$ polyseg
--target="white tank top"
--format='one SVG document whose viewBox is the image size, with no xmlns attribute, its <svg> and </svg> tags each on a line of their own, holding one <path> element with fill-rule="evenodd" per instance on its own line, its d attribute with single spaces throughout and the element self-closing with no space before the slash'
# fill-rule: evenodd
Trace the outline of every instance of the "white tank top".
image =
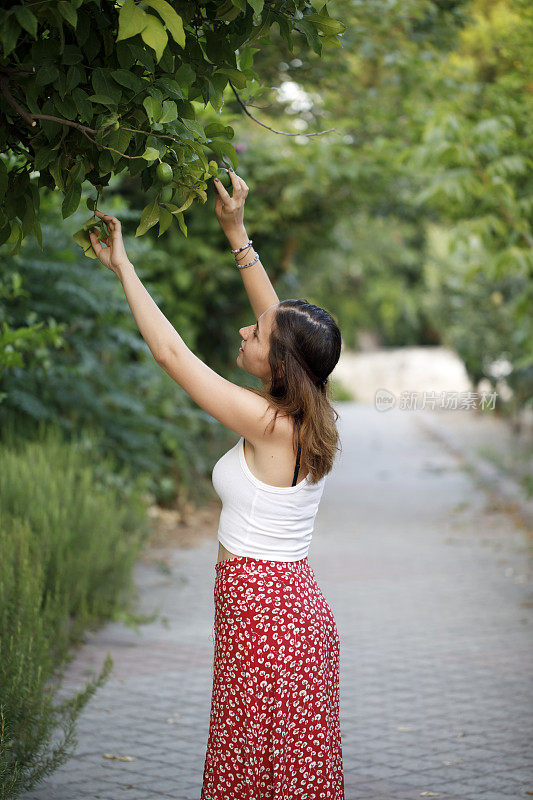
<svg viewBox="0 0 533 800">
<path fill-rule="evenodd" d="M 245 459 L 244 450 L 244 437 L 240 437 L 239 441 L 216 462 L 212 472 L 212 484 L 223 505 L 220 517 L 217 539 L 226 549 L 237 556 L 249 556 L 254 558 L 278 561 L 297 561 L 307 556 L 314 527 L 314 522 L 325 484 L 326 474 L 315 485 L 310 482 L 310 474 L 297 484 L 289 487 L 277 487 L 265 483 L 252 474 Z M 297 461 L 298 468 L 300 451 L 299 446 Z"/>
</svg>

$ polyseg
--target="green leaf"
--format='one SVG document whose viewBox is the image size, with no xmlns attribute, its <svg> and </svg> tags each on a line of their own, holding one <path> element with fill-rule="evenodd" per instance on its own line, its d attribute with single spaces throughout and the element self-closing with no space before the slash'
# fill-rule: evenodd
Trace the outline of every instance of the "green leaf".
<svg viewBox="0 0 533 800">
<path fill-rule="evenodd" d="M 159 212 L 159 229 L 158 238 L 169 228 L 172 223 L 173 219 L 172 215 L 166 208 L 160 207 Z"/>
<path fill-rule="evenodd" d="M 72 65 L 68 67 L 65 84 L 66 92 L 70 95 L 73 89 L 77 87 L 81 83 L 83 79 L 83 72 L 77 65 Z"/>
<path fill-rule="evenodd" d="M 326 34 L 330 35 L 342 33 L 346 30 L 346 26 L 340 21 L 327 16 L 316 14 L 311 14 L 304 17 L 305 21 L 310 21 L 315 23 L 318 28 Z"/>
<path fill-rule="evenodd" d="M 97 96 L 107 97 L 112 99 L 116 103 L 120 102 L 122 96 L 122 92 L 116 85 L 112 77 L 111 70 L 100 68 L 95 68 L 92 74 L 91 80 L 94 91 Z"/>
<path fill-rule="evenodd" d="M 54 160 L 55 156 L 54 151 L 49 149 L 45 146 L 36 150 L 35 154 L 35 158 L 34 165 L 35 169 L 39 171 L 46 168 L 50 162 Z M 0 185 L 0 197 L 5 193 Z"/>
<path fill-rule="evenodd" d="M 187 197 L 187 198 L 183 204 L 172 211 L 172 214 L 178 214 L 188 209 L 194 201 L 196 194 L 195 192 L 191 192 Z"/>
<path fill-rule="evenodd" d="M 225 135 L 229 138 L 233 137 L 234 133 L 233 129 L 229 126 L 225 126 L 219 123 L 209 123 L 205 128 L 205 136 L 210 139 Z"/>
<path fill-rule="evenodd" d="M 208 81 L 209 95 L 209 101 L 214 110 L 218 112 L 221 112 L 223 105 L 223 91 L 217 87 L 212 81 Z M 224 76 L 218 76 L 221 77 L 226 82 Z"/>
<path fill-rule="evenodd" d="M 180 87 L 187 87 L 191 86 L 194 82 L 196 78 L 196 73 L 190 64 L 184 62 L 179 68 L 174 75 L 174 78 L 177 80 Z"/>
<path fill-rule="evenodd" d="M 3 53 L 5 58 L 14 50 L 22 30 L 14 16 L 8 16 L 5 20 L 2 32 Z M 15 235 L 12 229 L 12 234 L 10 239 Z"/>
<path fill-rule="evenodd" d="M 141 157 L 149 162 L 152 162 L 160 156 L 159 151 L 156 149 L 151 147 L 147 147 Z"/>
<path fill-rule="evenodd" d="M 182 88 L 177 81 L 167 76 L 162 76 L 153 84 L 157 87 L 162 87 L 167 95 L 175 100 L 182 100 L 186 98 Z"/>
<path fill-rule="evenodd" d="M 116 69 L 110 73 L 112 78 L 120 85 L 130 89 L 135 92 L 138 92 L 147 86 L 147 81 L 143 80 L 129 70 L 123 69 Z"/>
<path fill-rule="evenodd" d="M 130 38 L 142 32 L 148 23 L 148 15 L 132 0 L 126 0 L 119 13 L 119 29 L 116 41 L 118 42 L 122 40 Z"/>
<path fill-rule="evenodd" d="M 177 119 L 177 107 L 175 102 L 166 100 L 163 103 L 163 108 L 162 115 L 157 122 L 164 123 L 171 122 Z"/>
<path fill-rule="evenodd" d="M 97 259 L 96 253 L 93 248 L 87 231 L 83 229 L 79 229 L 73 236 L 73 239 L 83 250 L 86 256 L 92 259 Z"/>
<path fill-rule="evenodd" d="M 160 101 L 153 97 L 149 96 L 143 100 L 143 105 L 146 111 L 148 118 L 151 122 L 158 122 L 163 114 L 163 109 L 162 105 Z"/>
<path fill-rule="evenodd" d="M 39 86 L 43 86 L 55 82 L 59 76 L 59 70 L 55 65 L 51 64 L 47 64 L 37 70 L 35 78 L 35 83 Z"/>
<path fill-rule="evenodd" d="M 203 140 L 205 140 L 205 131 L 202 124 L 198 120 L 192 119 L 182 118 L 181 121 L 184 127 L 195 133 Z"/>
<path fill-rule="evenodd" d="M 141 33 L 141 36 L 144 42 L 154 50 L 156 54 L 156 61 L 159 62 L 162 56 L 168 41 L 168 36 L 166 31 L 162 24 L 152 14 L 146 14 L 147 24 Z"/>
<path fill-rule="evenodd" d="M 72 96 L 82 122 L 88 123 L 92 120 L 93 114 L 93 109 L 89 100 L 88 96 L 84 90 L 77 86 L 72 92 Z"/>
<path fill-rule="evenodd" d="M 316 25 L 309 21 L 311 15 L 308 16 L 298 21 L 298 26 L 303 32 L 306 37 L 308 43 L 317 54 L 317 55 L 321 56 L 321 44 Z"/>
<path fill-rule="evenodd" d="M 67 66 L 77 64 L 84 60 L 84 56 L 82 51 L 77 47 L 73 45 L 66 45 L 63 51 L 62 60 L 62 64 Z"/>
<path fill-rule="evenodd" d="M 61 0 L 58 4 L 58 9 L 61 14 L 68 23 L 75 29 L 77 28 L 77 12 L 75 8 L 69 2 L 65 2 L 65 0 Z"/>
<path fill-rule="evenodd" d="M 83 160 L 79 160 L 74 168 L 73 167 L 70 172 L 70 176 L 69 187 L 73 183 L 82 183 L 85 177 L 86 168 Z"/>
<path fill-rule="evenodd" d="M 4 244 L 8 239 L 10 235 L 11 231 L 11 227 L 9 223 L 7 223 L 1 228 L 0 229 L 0 246 Z"/>
<path fill-rule="evenodd" d="M 203 148 L 201 144 L 194 140 L 190 140 L 188 144 L 191 148 L 195 150 L 204 169 L 208 169 L 208 162 Z"/>
<path fill-rule="evenodd" d="M 222 74 L 230 78 L 237 88 L 242 89 L 246 87 L 248 81 L 247 77 L 243 73 L 236 69 L 227 67 L 222 67 L 217 69 L 214 74 Z"/>
<path fill-rule="evenodd" d="M 173 7 L 165 0 L 145 0 L 146 5 L 150 6 L 156 10 L 162 18 L 167 28 L 178 45 L 185 48 L 185 34 L 182 20 Z"/>
<path fill-rule="evenodd" d="M 37 38 L 37 31 L 38 21 L 34 14 L 30 11 L 28 7 L 21 5 L 22 6 L 17 6 L 13 9 L 19 24 L 24 29 L 35 39 Z"/>
<path fill-rule="evenodd" d="M 234 169 L 237 169 L 238 165 L 238 158 L 234 146 L 229 142 L 221 140 L 213 140 L 209 143 L 209 147 L 222 159 L 224 155 L 228 157 Z"/>
<path fill-rule="evenodd" d="M 126 153 L 131 140 L 134 134 L 131 132 L 119 128 L 118 130 L 112 130 L 110 134 L 106 138 L 105 142 L 108 147 L 115 148 L 110 151 L 110 155 L 115 165 L 122 156 L 121 153 Z"/>
<path fill-rule="evenodd" d="M 253 48 L 248 46 L 239 51 L 239 70 L 244 71 L 250 69 L 253 65 L 253 57 L 255 53 L 259 51 L 259 48 Z"/>
<path fill-rule="evenodd" d="M 23 232 L 22 230 L 22 226 L 18 219 L 10 220 L 11 228 L 11 233 L 9 237 L 6 242 L 7 246 L 13 244 L 13 249 L 3 255 L 10 257 L 16 255 L 20 250 L 22 239 Z"/>
<path fill-rule="evenodd" d="M 325 48 L 327 46 L 337 48 L 343 48 L 341 41 L 335 36 L 326 35 L 322 37 L 322 44 Z"/>
<path fill-rule="evenodd" d="M 145 207 L 141 213 L 140 223 L 135 233 L 135 237 L 142 235 L 150 228 L 159 221 L 159 203 L 155 200 L 151 204 Z"/>
<path fill-rule="evenodd" d="M 77 209 L 80 203 L 82 187 L 81 183 L 73 181 L 67 191 L 62 204 L 62 215 L 64 219 L 73 214 Z"/>
<path fill-rule="evenodd" d="M 178 223 L 180 228 L 186 237 L 187 237 L 187 227 L 182 213 L 181 213 L 177 215 L 177 217 Z"/>
<path fill-rule="evenodd" d="M 56 186 L 63 192 L 67 191 L 64 182 L 59 159 L 58 159 L 48 168 L 50 173 L 54 179 Z"/>
<path fill-rule="evenodd" d="M 117 101 L 110 97 L 102 95 L 95 95 L 97 94 L 87 97 L 90 102 L 95 103 L 101 104 L 112 108 L 117 106 Z"/>
<path fill-rule="evenodd" d="M 248 3 L 252 8 L 255 14 L 259 15 L 262 11 L 264 6 L 264 0 L 248 0 Z"/>
<path fill-rule="evenodd" d="M 32 232 L 42 250 L 42 233 L 40 225 L 35 215 L 34 198 L 29 194 L 25 194 L 26 210 L 23 220 L 23 231 L 24 235 Z"/>
<path fill-rule="evenodd" d="M 241 12 L 243 10 L 233 3 L 232 0 L 226 0 L 217 10 L 215 17 L 218 19 L 221 19 L 225 21 L 230 22 L 234 20 Z"/>
</svg>

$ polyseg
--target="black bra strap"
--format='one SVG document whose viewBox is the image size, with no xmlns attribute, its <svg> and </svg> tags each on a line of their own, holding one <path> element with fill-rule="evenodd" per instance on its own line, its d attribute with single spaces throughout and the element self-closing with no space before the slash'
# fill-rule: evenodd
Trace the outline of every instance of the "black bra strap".
<svg viewBox="0 0 533 800">
<path fill-rule="evenodd" d="M 301 445 L 300 442 L 300 426 L 298 420 L 295 419 L 296 424 L 298 429 L 298 446 L 296 462 L 295 470 L 293 479 L 292 486 L 295 486 L 300 466 Z"/>
</svg>

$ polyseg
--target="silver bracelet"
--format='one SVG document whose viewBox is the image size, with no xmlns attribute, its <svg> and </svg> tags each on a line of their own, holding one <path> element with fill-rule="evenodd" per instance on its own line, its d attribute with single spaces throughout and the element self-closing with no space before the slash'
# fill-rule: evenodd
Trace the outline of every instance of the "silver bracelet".
<svg viewBox="0 0 533 800">
<path fill-rule="evenodd" d="M 234 254 L 238 253 L 242 251 L 248 247 L 252 244 L 253 240 L 250 239 L 248 243 L 242 247 L 235 250 L 232 249 L 231 252 Z"/>
<path fill-rule="evenodd" d="M 247 264 L 242 264 L 242 265 L 237 262 L 236 262 L 239 269 L 242 269 L 250 266 L 257 262 L 259 259 L 259 255 L 256 255 L 256 256 L 252 261 Z"/>
</svg>

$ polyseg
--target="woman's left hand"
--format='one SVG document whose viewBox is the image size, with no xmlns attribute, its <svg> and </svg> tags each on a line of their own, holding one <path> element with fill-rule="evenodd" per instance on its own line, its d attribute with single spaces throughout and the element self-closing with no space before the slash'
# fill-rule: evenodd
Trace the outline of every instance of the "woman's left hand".
<svg viewBox="0 0 533 800">
<path fill-rule="evenodd" d="M 103 240 L 107 246 L 106 248 L 102 247 L 101 241 L 94 229 L 89 231 L 89 236 L 91 243 L 96 255 L 103 265 L 107 267 L 118 275 L 120 270 L 131 264 L 126 253 L 123 242 L 120 221 L 115 217 L 103 214 L 103 213 L 95 209 L 94 214 L 102 219 L 106 225 L 108 230 L 108 236 Z"/>
</svg>

